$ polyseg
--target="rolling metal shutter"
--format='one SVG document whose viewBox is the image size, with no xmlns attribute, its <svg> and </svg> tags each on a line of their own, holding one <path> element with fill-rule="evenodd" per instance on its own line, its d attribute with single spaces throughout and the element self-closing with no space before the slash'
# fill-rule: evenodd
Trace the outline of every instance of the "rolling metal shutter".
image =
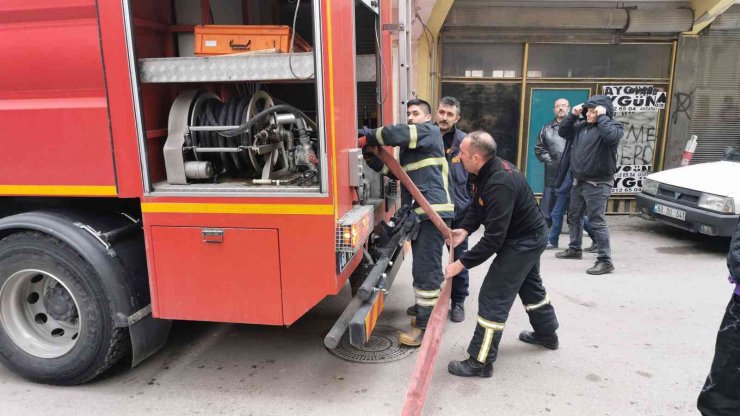
<svg viewBox="0 0 740 416">
<path fill-rule="evenodd" d="M 711 32 L 700 37 L 700 56 L 695 91 L 693 95 L 693 109 L 691 114 L 690 133 L 698 136 L 698 145 L 691 164 L 720 160 L 726 147 L 740 145 L 740 47 L 740 31 L 727 31 L 725 32 Z"/>
</svg>

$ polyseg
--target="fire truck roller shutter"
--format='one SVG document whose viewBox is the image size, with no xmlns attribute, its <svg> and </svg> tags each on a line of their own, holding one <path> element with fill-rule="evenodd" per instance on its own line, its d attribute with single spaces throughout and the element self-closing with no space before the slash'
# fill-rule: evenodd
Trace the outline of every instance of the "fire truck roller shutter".
<svg viewBox="0 0 740 416">
<path fill-rule="evenodd" d="M 165 342 L 171 325 L 170 321 L 153 319 L 147 311 L 151 309 L 141 226 L 135 218 L 118 212 L 108 213 L 60 209 L 28 212 L 0 219 L 0 361 L 12 371 L 32 381 L 60 385 L 72 385 L 86 382 L 101 374 L 131 352 L 134 365 L 156 352 Z"/>
</svg>

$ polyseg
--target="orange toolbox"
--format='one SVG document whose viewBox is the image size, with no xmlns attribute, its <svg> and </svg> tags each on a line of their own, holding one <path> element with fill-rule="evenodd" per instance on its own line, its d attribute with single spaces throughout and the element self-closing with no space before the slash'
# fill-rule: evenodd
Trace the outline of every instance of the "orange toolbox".
<svg viewBox="0 0 740 416">
<path fill-rule="evenodd" d="M 208 56 L 241 53 L 255 51 L 273 50 L 277 52 L 289 52 L 292 33 L 291 26 L 275 25 L 199 25 L 194 28 L 195 38 L 195 56 Z M 296 33 L 293 52 L 310 52 L 313 48 Z"/>
</svg>

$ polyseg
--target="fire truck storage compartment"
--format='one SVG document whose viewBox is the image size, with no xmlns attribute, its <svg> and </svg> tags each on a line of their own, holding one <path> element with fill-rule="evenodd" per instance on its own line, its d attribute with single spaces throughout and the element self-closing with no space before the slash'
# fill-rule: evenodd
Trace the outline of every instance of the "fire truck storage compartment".
<svg viewBox="0 0 740 416">
<path fill-rule="evenodd" d="M 278 229 L 269 229 L 153 226 L 151 235 L 154 257 L 154 290 L 158 304 L 153 305 L 155 314 L 159 318 L 282 325 L 282 303 L 278 238 Z"/>
<path fill-rule="evenodd" d="M 316 0 L 274 0 L 270 1 L 222 0 L 217 1 L 177 0 L 158 2 L 127 0 L 131 38 L 139 100 L 141 149 L 146 191 L 169 195 L 202 194 L 230 195 L 317 194 L 327 191 L 328 177 L 326 162 L 327 144 L 323 122 L 323 95 L 322 70 L 321 26 L 317 20 L 321 3 Z M 360 2 L 355 2 L 357 93 L 358 125 L 377 126 L 379 104 L 389 98 L 389 82 L 377 89 L 377 69 L 380 64 L 389 72 L 389 64 L 375 58 L 381 33 L 377 16 Z M 243 51 L 217 56 L 195 56 L 195 27 L 199 25 L 227 25 L 249 27 L 285 26 L 302 39 L 301 48 L 286 52 L 275 50 Z"/>
<path fill-rule="evenodd" d="M 326 141 L 320 124 L 321 114 L 316 74 L 320 69 L 315 37 L 318 2 L 307 0 L 298 2 L 285 0 L 261 1 L 224 0 L 207 2 L 178 0 L 163 2 L 128 0 L 130 29 L 139 93 L 143 161 L 147 191 L 178 195 L 197 193 L 224 195 L 246 193 L 264 195 L 277 193 L 318 194 L 328 182 L 325 163 Z M 312 52 L 264 50 L 203 57 L 193 56 L 194 27 L 202 25 L 288 26 L 312 48 Z"/>
</svg>

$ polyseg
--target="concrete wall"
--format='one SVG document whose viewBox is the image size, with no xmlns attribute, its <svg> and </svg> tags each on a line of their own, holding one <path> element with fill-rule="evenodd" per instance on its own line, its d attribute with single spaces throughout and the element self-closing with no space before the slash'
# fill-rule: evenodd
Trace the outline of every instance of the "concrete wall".
<svg viewBox="0 0 740 416">
<path fill-rule="evenodd" d="M 679 166 L 686 143 L 690 137 L 690 119 L 693 108 L 693 97 L 699 65 L 699 37 L 694 35 L 680 35 L 677 46 L 675 70 L 671 105 L 668 123 L 668 133 L 666 138 L 665 155 L 661 170 L 674 168 Z"/>
</svg>

